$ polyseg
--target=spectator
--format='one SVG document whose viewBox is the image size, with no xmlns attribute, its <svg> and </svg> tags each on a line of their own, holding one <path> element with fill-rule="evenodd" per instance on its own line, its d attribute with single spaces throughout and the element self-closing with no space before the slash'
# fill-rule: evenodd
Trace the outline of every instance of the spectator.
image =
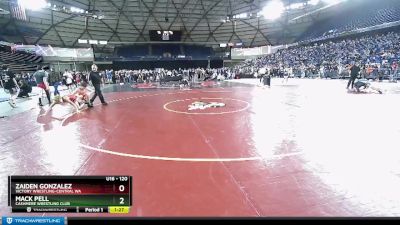
<svg viewBox="0 0 400 225">
<path fill-rule="evenodd" d="M 20 89 L 20 91 L 18 97 L 22 98 L 29 97 L 29 95 L 32 91 L 32 86 L 26 81 L 22 79 L 17 83 L 19 83 Z"/>
</svg>

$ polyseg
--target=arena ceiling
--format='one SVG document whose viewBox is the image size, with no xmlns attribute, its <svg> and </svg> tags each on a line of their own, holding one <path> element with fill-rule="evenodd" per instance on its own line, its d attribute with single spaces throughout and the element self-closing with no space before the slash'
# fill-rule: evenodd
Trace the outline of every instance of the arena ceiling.
<svg viewBox="0 0 400 225">
<path fill-rule="evenodd" d="M 52 1 L 47 2 L 68 7 L 72 6 L 92 12 L 98 15 L 104 15 L 104 19 L 95 19 L 78 16 L 46 9 L 35 11 L 26 10 L 27 21 L 18 20 L 9 15 L 0 15 L 0 22 L 2 29 L 3 37 L 12 37 L 14 42 L 20 42 L 26 44 L 43 44 L 55 46 L 73 47 L 84 46 L 78 43 L 78 39 L 87 39 L 104 40 L 110 43 L 106 46 L 95 46 L 96 52 L 111 50 L 113 46 L 121 44 L 130 44 L 149 41 L 149 30 L 179 30 L 183 32 L 182 41 L 201 44 L 240 42 L 245 46 L 276 45 L 291 42 L 306 30 L 311 23 L 321 18 L 321 12 L 293 21 L 291 19 L 314 9 L 310 6 L 309 8 L 287 12 L 279 20 L 269 21 L 262 17 L 247 18 L 228 22 L 222 22 L 229 16 L 244 13 L 257 13 L 269 0 L 62 0 Z M 0 0 L 0 8 L 11 11 L 10 1 Z M 286 4 L 296 2 L 304 2 L 304 0 L 283 0 Z"/>
</svg>

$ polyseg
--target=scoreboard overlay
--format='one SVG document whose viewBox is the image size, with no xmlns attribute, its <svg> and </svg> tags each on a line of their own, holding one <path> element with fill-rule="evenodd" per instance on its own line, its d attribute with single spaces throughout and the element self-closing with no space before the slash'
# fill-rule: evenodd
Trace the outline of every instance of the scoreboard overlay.
<svg viewBox="0 0 400 225">
<path fill-rule="evenodd" d="M 12 207 L 12 212 L 19 213 L 128 213 L 133 202 L 132 195 L 132 176 L 8 176 L 8 206 Z"/>
</svg>

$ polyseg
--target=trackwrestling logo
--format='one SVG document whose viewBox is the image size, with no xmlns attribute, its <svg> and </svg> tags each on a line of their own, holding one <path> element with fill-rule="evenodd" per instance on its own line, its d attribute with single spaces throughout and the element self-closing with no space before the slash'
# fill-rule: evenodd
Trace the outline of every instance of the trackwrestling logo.
<svg viewBox="0 0 400 225">
<path fill-rule="evenodd" d="M 215 108 L 224 107 L 225 105 L 224 103 L 212 102 L 207 103 L 209 102 L 195 101 L 197 102 L 194 102 L 188 106 L 188 110 L 190 111 L 195 110 L 203 110 L 209 108 Z"/>
<path fill-rule="evenodd" d="M 21 225 L 19 224 L 28 225 L 47 224 L 60 225 L 64 225 L 64 221 L 65 221 L 64 217 L 3 217 L 2 222 L 2 224 L 6 224 Z"/>
</svg>

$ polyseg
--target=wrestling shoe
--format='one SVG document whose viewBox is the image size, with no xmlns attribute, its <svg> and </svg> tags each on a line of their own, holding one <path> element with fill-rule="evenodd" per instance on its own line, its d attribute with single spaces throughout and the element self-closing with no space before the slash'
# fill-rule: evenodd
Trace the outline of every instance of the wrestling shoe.
<svg viewBox="0 0 400 225">
<path fill-rule="evenodd" d="M 88 102 L 86 103 L 90 109 L 91 108 L 93 107 L 93 103 L 92 102 Z"/>
<path fill-rule="evenodd" d="M 105 106 L 109 104 L 107 102 L 103 102 L 103 103 L 101 104 Z"/>
</svg>

